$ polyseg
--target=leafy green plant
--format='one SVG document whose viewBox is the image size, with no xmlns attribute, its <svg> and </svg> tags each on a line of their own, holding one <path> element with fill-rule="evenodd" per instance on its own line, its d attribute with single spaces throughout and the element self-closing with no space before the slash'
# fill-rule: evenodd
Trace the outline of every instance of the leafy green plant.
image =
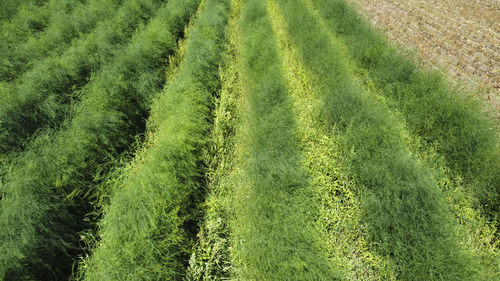
<svg viewBox="0 0 500 281">
<path fill-rule="evenodd" d="M 12 31 L 15 26 L 21 24 L 25 24 L 29 25 L 31 18 L 26 16 L 32 11 L 37 15 L 38 9 L 46 4 L 47 0 L 29 0 L 25 1 L 13 0 L 4 0 L 0 2 L 0 25 L 2 31 L 8 30 Z"/>
<path fill-rule="evenodd" d="M 17 1 L 16 6 L 17 12 L 12 13 L 8 7 L 3 10 L 11 16 L 10 20 L 2 22 L 0 20 L 0 50 L 2 54 L 6 54 L 10 48 L 14 48 L 21 43 L 26 41 L 28 38 L 33 37 L 38 33 L 46 28 L 50 17 L 50 11 L 58 4 L 59 0 L 52 1 Z M 8 60 L 8 56 L 2 56 L 0 58 L 2 62 Z M 12 4 L 11 1 L 6 0 L 5 3 L 7 5 Z"/>
<path fill-rule="evenodd" d="M 481 104 L 451 88 L 442 75 L 427 71 L 370 27 L 345 0 L 4 0 L 0 2 L 0 280 L 336 280 L 497 280 L 499 276 L 498 225 L 500 210 L 500 147 L 498 127 Z"/>
<path fill-rule="evenodd" d="M 231 220 L 231 251 L 234 275 L 236 280 L 331 280 L 338 276 L 328 262 L 326 255 L 319 243 L 320 239 L 312 224 L 311 214 L 316 210 L 307 190 L 307 179 L 300 165 L 300 153 L 294 129 L 295 124 L 291 110 L 287 88 L 277 51 L 265 0 L 242 1 L 239 29 L 241 40 L 241 74 L 243 90 L 242 99 L 243 104 L 240 122 L 236 137 L 236 157 L 234 166 L 233 197 L 234 219 Z"/>
<path fill-rule="evenodd" d="M 36 36 L 31 36 L 14 45 L 10 44 L 8 48 L 2 49 L 3 56 L 0 62 L 0 80 L 5 81 L 12 81 L 32 66 L 36 64 L 36 61 L 50 56 L 59 55 L 67 49 L 72 40 L 90 31 L 98 22 L 112 16 L 113 12 L 114 14 L 123 0 L 91 0 L 84 3 L 78 0 L 66 0 L 64 1 L 56 1 L 57 5 L 49 5 L 50 11 L 50 16 L 46 28 Z"/>
<path fill-rule="evenodd" d="M 151 116 L 149 120 L 148 139 L 142 151 L 139 152 L 136 159 L 113 189 L 114 193 L 100 225 L 100 235 L 101 239 L 93 253 L 81 266 L 82 272 L 81 280 L 125 280 L 146 279 L 179 280 L 184 276 L 200 218 L 198 204 L 203 201 L 205 165 L 203 152 L 208 148 L 206 135 L 210 127 L 210 113 L 213 99 L 219 87 L 218 68 L 224 41 L 224 33 L 229 11 L 228 1 L 206 0 L 192 28 L 188 39 L 182 64 L 163 92 L 153 103 Z"/>
<path fill-rule="evenodd" d="M 201 207 L 204 211 L 204 217 L 200 224 L 200 232 L 196 235 L 198 239 L 190 258 L 185 279 L 193 281 L 210 280 L 229 280 L 232 270 L 232 266 L 230 254 L 230 231 L 231 211 L 230 204 L 233 188 L 232 179 L 234 159 L 234 141 L 235 129 L 239 113 L 239 98 L 241 93 L 239 80 L 237 46 L 237 23 L 240 13 L 240 0 L 231 0 L 231 14 L 228 24 L 228 39 L 224 47 L 226 56 L 222 59 L 220 75 L 221 87 L 220 91 L 214 99 L 215 107 L 213 111 L 213 127 L 209 135 L 209 146 L 206 159 L 207 165 L 206 173 L 207 187 L 207 198 Z"/>
<path fill-rule="evenodd" d="M 113 17 L 98 23 L 97 27 L 90 33 L 81 37 L 75 42 L 60 56 L 53 56 L 37 62 L 33 69 L 25 73 L 14 83 L 6 83 L 0 84 L 0 91 L 2 98 L 0 105 L 0 131 L 8 132 L 0 136 L 0 155 L 24 148 L 30 137 L 38 130 L 42 130 L 47 127 L 56 128 L 67 116 L 72 114 L 70 105 L 77 102 L 85 92 L 77 91 L 87 83 L 91 75 L 118 56 L 123 52 L 121 45 L 127 43 L 137 27 L 148 20 L 161 1 L 157 0 L 126 0 Z"/>
<path fill-rule="evenodd" d="M 138 32 L 132 41 L 114 61 L 91 79 L 85 88 L 82 102 L 77 107 L 73 118 L 65 123 L 62 129 L 56 132 L 43 134 L 36 138 L 28 148 L 15 159 L 4 178 L 3 195 L 0 206 L 0 280 L 34 279 L 55 280 L 69 275 L 73 260 L 80 252 L 78 233 L 89 227 L 85 217 L 92 209 L 92 198 L 99 195 L 97 175 L 107 173 L 107 164 L 133 143 L 135 135 L 143 131 L 151 100 L 164 83 L 164 72 L 167 58 L 176 47 L 177 38 L 182 34 L 184 26 L 197 6 L 198 1 L 172 0 L 160 8 L 152 21 Z"/>
<path fill-rule="evenodd" d="M 286 29 L 283 19 L 277 9 L 276 5 L 272 3 L 270 11 L 274 30 L 280 46 L 283 68 L 286 73 L 290 93 L 292 97 L 293 111 L 297 121 L 297 132 L 303 157 L 301 162 L 309 178 L 308 188 L 319 206 L 318 210 L 313 214 L 316 227 L 322 235 L 322 242 L 327 251 L 330 262 L 341 274 L 343 280 L 396 280 L 393 266 L 390 259 L 379 255 L 369 247 L 368 234 L 362 220 L 362 213 L 361 196 L 357 193 L 360 189 L 346 171 L 340 147 L 341 143 L 335 132 L 325 123 L 320 96 L 320 89 L 313 80 L 307 69 L 303 64 L 297 50 L 286 36 Z"/>
<path fill-rule="evenodd" d="M 460 246 L 454 234 L 453 223 L 447 211 L 443 197 L 429 170 L 418 163 L 405 147 L 402 137 L 390 112 L 383 104 L 373 99 L 355 80 L 338 43 L 334 43 L 315 17 L 308 10 L 303 2 L 276 0 L 278 8 L 285 23 L 288 37 L 297 50 L 302 61 L 319 93 L 318 102 L 322 104 L 323 122 L 334 132 L 339 141 L 345 171 L 349 174 L 360 189 L 355 191 L 361 198 L 363 213 L 361 221 L 367 229 L 370 247 L 383 257 L 389 258 L 395 268 L 396 278 L 404 280 L 458 280 L 472 278 L 474 271 L 472 259 Z"/>
<path fill-rule="evenodd" d="M 360 17 L 356 11 L 343 0 L 309 0 L 328 25 L 331 31 L 342 39 L 354 60 L 360 68 L 368 72 L 379 92 L 390 99 L 394 107 L 402 112 L 408 127 L 412 133 L 419 136 L 431 146 L 436 147 L 438 154 L 442 156 L 453 173 L 452 177 L 462 177 L 479 202 L 475 206 L 483 211 L 493 223 L 499 226 L 498 221 L 500 214 L 500 147 L 498 126 L 484 113 L 484 109 L 478 102 L 455 91 L 445 82 L 441 74 L 418 68 L 413 60 L 389 44 L 384 36 L 374 31 L 367 22 Z"/>
</svg>

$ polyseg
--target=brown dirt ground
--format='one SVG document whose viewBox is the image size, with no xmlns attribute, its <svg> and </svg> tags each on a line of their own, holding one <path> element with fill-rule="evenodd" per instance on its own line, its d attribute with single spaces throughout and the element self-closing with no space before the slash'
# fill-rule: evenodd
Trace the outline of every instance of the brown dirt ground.
<svg viewBox="0 0 500 281">
<path fill-rule="evenodd" d="M 423 58 L 424 63 L 445 72 L 454 82 L 464 86 L 468 90 L 474 92 L 476 96 L 482 96 L 492 103 L 495 109 L 495 115 L 500 116 L 500 0 L 348 0 L 359 7 L 359 11 L 378 29 L 386 33 L 390 40 L 398 44 L 418 51 L 418 56 Z"/>
</svg>

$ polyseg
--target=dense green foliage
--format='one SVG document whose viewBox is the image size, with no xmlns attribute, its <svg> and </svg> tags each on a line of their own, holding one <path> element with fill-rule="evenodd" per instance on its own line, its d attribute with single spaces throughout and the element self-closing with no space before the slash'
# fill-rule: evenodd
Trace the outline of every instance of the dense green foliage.
<svg viewBox="0 0 500 281">
<path fill-rule="evenodd" d="M 331 43 L 330 38 L 304 4 L 297 1 L 276 1 L 286 24 L 289 38 L 296 47 L 305 67 L 310 71 L 312 80 L 319 87 L 322 101 L 325 120 L 333 130 L 337 130 L 348 171 L 362 187 L 363 222 L 367 227 L 372 246 L 383 256 L 390 257 L 395 264 L 398 278 L 405 280 L 457 280 L 470 279 L 472 274 L 467 266 L 470 262 L 461 251 L 458 242 L 454 237 L 450 219 L 446 211 L 444 200 L 432 178 L 429 170 L 419 165 L 407 150 L 390 114 L 383 104 L 375 101 L 354 81 L 337 45 Z"/>
<path fill-rule="evenodd" d="M 205 213 L 200 225 L 200 230 L 197 236 L 197 243 L 194 247 L 187 271 L 186 280 L 196 281 L 207 280 L 230 280 L 232 269 L 230 254 L 230 216 L 232 212 L 230 208 L 233 188 L 234 162 L 235 148 L 234 143 L 237 120 L 239 115 L 239 98 L 241 94 L 237 67 L 238 63 L 237 48 L 237 22 L 239 18 L 240 0 L 231 0 L 231 14 L 228 24 L 228 39 L 224 48 L 226 55 L 222 58 L 220 71 L 221 89 L 215 99 L 215 105 L 213 111 L 213 128 L 208 136 L 210 144 L 208 150 L 206 179 L 207 183 L 207 193 L 205 202 L 201 207 Z"/>
<path fill-rule="evenodd" d="M 500 200 L 500 148 L 498 124 L 489 117 L 489 108 L 451 87 L 442 75 L 427 70 L 377 32 L 344 0 L 0 0 L 0 280 L 310 280 L 498 280 L 500 276 L 499 206 Z"/>
<path fill-rule="evenodd" d="M 5 177 L 4 192 L 0 207 L 0 280 L 28 279 L 33 278 L 52 280 L 67 275 L 78 248 L 78 232 L 86 227 L 84 216 L 90 209 L 92 195 L 100 191 L 94 189 L 98 174 L 106 171 L 106 163 L 133 142 L 135 135 L 143 130 L 145 118 L 149 104 L 154 95 L 163 84 L 166 61 L 175 48 L 177 40 L 191 14 L 195 11 L 198 1 L 170 1 L 157 11 L 154 19 L 141 31 L 136 34 L 132 41 L 114 61 L 91 79 L 90 83 L 83 89 L 85 93 L 82 101 L 75 110 L 74 117 L 66 123 L 60 131 L 39 136 L 15 161 L 9 172 Z"/>
<path fill-rule="evenodd" d="M 8 20 L 13 16 L 16 14 L 18 7 L 21 3 L 21 1 L 15 0 L 4 0 L 0 2 L 0 22 L 3 21 Z"/>
<path fill-rule="evenodd" d="M 203 151 L 207 149 L 207 140 L 206 135 L 210 127 L 210 111 L 213 99 L 219 86 L 218 67 L 224 41 L 224 33 L 229 11 L 229 1 L 206 0 L 190 33 L 182 65 L 159 98 L 154 101 L 148 129 L 148 140 L 123 179 L 117 182 L 108 208 L 100 225 L 100 241 L 92 256 L 82 266 L 84 280 L 180 280 L 185 273 L 188 260 L 197 229 L 196 225 L 199 218 L 196 204 L 203 201 L 205 168 Z"/>
<path fill-rule="evenodd" d="M 352 57 L 362 70 L 366 70 L 372 78 L 371 80 L 382 94 L 390 98 L 396 107 L 402 112 L 406 122 L 412 133 L 419 135 L 431 146 L 435 146 L 437 150 L 445 159 L 448 165 L 456 175 L 463 178 L 477 198 L 487 214 L 493 221 L 497 221 L 500 214 L 500 151 L 498 139 L 500 135 L 495 124 L 487 118 L 480 106 L 469 97 L 464 97 L 450 89 L 440 74 L 419 70 L 412 60 L 389 45 L 385 38 L 372 29 L 345 0 L 310 0 L 332 31 L 343 40 Z"/>
<path fill-rule="evenodd" d="M 2 27 L 2 29 L 6 29 L 10 31 L 15 30 L 16 26 L 21 30 L 25 28 L 30 26 L 30 20 L 45 13 L 47 8 L 41 8 L 51 1 L 43 0 L 27 0 L 23 1 L 13 0 L 4 0 L 0 2 L 0 24 Z M 31 14 L 31 17 L 27 16 Z"/>
<path fill-rule="evenodd" d="M 58 0 L 46 1 L 50 3 L 45 3 L 45 1 L 24 1 L 26 2 L 13 0 L 16 2 L 17 12 L 12 14 L 12 18 L 8 21 L 0 22 L 0 53 L 5 54 L 11 49 L 17 47 L 20 43 L 24 42 L 29 38 L 34 36 L 45 29 L 50 17 L 50 11 L 57 7 L 58 8 Z M 2 62 L 9 60 L 8 56 L 1 55 L 0 60 Z M 4 5 L 15 4 L 11 1 L 6 1 Z M 4 11 L 8 11 L 10 10 L 7 6 Z"/>
<path fill-rule="evenodd" d="M 3 22 L 7 22 L 14 17 L 19 15 L 19 14 L 24 12 L 25 8 L 31 6 L 41 6 L 48 2 L 47 0 L 26 0 L 22 1 L 16 0 L 2 0 L 0 3 L 0 26 Z"/>
<path fill-rule="evenodd" d="M 55 54 L 59 54 L 67 48 L 71 40 L 89 31 L 101 20 L 111 16 L 115 12 L 122 0 L 90 0 L 83 3 L 78 0 L 72 0 L 70 1 L 61 1 L 52 7 L 51 16 L 47 25 L 46 29 L 37 36 L 30 37 L 26 40 L 22 40 L 20 44 L 10 45 L 4 51 L 2 48 L 3 57 L 0 61 L 0 80 L 5 81 L 11 81 L 25 71 L 38 60 Z"/>
<path fill-rule="evenodd" d="M 309 188 L 319 207 L 314 217 L 316 227 L 321 234 L 330 261 L 340 273 L 342 280 L 396 280 L 394 270 L 390 260 L 377 254 L 377 252 L 370 250 L 367 232 L 362 220 L 362 208 L 359 194 L 360 188 L 349 176 L 345 170 L 340 148 L 340 141 L 337 135 L 325 121 L 323 107 L 320 97 L 320 89 L 311 78 L 309 72 L 302 63 L 300 56 L 287 37 L 284 21 L 278 12 L 275 4 L 271 4 L 271 10 L 273 22 L 273 28 L 280 45 L 281 56 L 283 60 L 283 68 L 286 72 L 287 81 L 292 99 L 293 109 L 297 123 L 297 131 L 302 153 L 301 162 L 309 178 Z"/>
<path fill-rule="evenodd" d="M 255 0 L 242 2 L 240 23 L 242 81 L 245 106 L 243 110 L 237 143 L 237 158 L 235 166 L 238 174 L 232 185 L 235 190 L 234 212 L 236 217 L 231 223 L 232 239 L 232 257 L 235 279 L 240 280 L 333 280 L 335 275 L 319 245 L 319 237 L 312 226 L 310 214 L 314 210 L 306 188 L 307 180 L 300 166 L 300 155 L 294 131 L 294 122 L 290 107 L 287 89 L 277 52 L 265 0 Z"/>
<path fill-rule="evenodd" d="M 71 114 L 71 105 L 86 93 L 76 91 L 88 82 L 90 75 L 123 53 L 121 45 L 127 43 L 136 28 L 148 20 L 161 1 L 157 0 L 126 0 L 113 16 L 98 23 L 97 27 L 90 33 L 83 36 L 76 41 L 60 56 L 53 56 L 37 62 L 31 70 L 25 73 L 14 83 L 0 84 L 0 95 L 3 101 L 0 105 L 0 144 L 0 154 L 23 148 L 28 138 L 35 132 L 41 128 L 48 127 L 57 127 L 65 117 Z"/>
</svg>

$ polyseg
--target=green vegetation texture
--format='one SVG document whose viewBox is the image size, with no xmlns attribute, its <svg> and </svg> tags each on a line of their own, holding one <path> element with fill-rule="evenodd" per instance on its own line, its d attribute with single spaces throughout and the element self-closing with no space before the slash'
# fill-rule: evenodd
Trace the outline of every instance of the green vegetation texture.
<svg viewBox="0 0 500 281">
<path fill-rule="evenodd" d="M 450 84 L 444 76 L 419 65 L 417 58 L 387 40 L 345 0 L 0 0 L 0 281 L 39 280 L 121 281 L 126 280 L 366 280 L 500 280 L 500 130 L 491 108 Z"/>
</svg>

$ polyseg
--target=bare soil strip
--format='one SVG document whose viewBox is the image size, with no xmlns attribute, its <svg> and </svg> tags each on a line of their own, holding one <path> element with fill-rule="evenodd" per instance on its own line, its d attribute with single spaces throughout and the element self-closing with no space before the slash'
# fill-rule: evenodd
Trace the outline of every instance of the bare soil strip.
<svg viewBox="0 0 500 281">
<path fill-rule="evenodd" d="M 500 111 L 500 1 L 496 0 L 407 0 L 403 1 L 391 0 L 348 0 L 358 5 L 361 13 L 377 28 L 385 31 L 390 40 L 418 51 L 419 56 L 423 57 L 425 62 L 441 69 L 446 69 L 450 77 L 456 82 L 463 84 L 470 90 L 480 89 L 480 93 L 493 104 L 497 111 Z"/>
</svg>

